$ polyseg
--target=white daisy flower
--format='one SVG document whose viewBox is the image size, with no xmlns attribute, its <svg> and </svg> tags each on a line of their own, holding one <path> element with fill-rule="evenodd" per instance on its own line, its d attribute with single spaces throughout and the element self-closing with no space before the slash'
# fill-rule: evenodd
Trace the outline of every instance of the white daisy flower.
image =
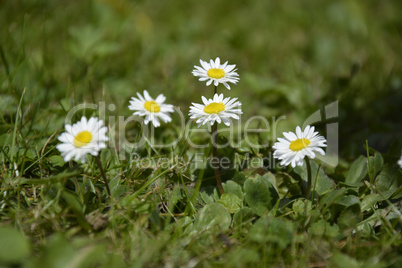
<svg viewBox="0 0 402 268">
<path fill-rule="evenodd" d="M 398 161 L 397 163 L 400 167 L 402 170 L 402 154 L 401 157 Z"/>
<path fill-rule="evenodd" d="M 150 96 L 146 89 L 143 92 L 144 97 L 137 93 L 138 98 L 132 97 L 132 101 L 131 99 L 129 109 L 136 111 L 133 115 L 145 116 L 144 124 L 145 122 L 146 126 L 151 120 L 155 128 L 160 126 L 159 118 L 166 123 L 172 120 L 169 114 L 170 113 L 174 112 L 173 105 L 163 104 L 166 99 L 164 95 L 160 94 L 155 100 Z"/>
<path fill-rule="evenodd" d="M 193 106 L 190 107 L 190 111 L 189 115 L 191 119 L 197 119 L 196 121 L 199 125 L 197 126 L 203 125 L 209 122 L 211 126 L 216 122 L 220 123 L 223 121 L 224 125 L 230 126 L 230 118 L 239 119 L 238 114 L 243 114 L 240 108 L 236 109 L 242 105 L 236 98 L 231 99 L 228 97 L 224 98 L 223 94 L 215 94 L 213 98 L 208 100 L 203 95 L 202 98 L 203 104 L 192 103 Z"/>
<path fill-rule="evenodd" d="M 280 160 L 282 160 L 280 164 L 286 166 L 290 164 L 293 168 L 297 165 L 298 166 L 302 166 L 305 155 L 311 158 L 311 159 L 315 158 L 315 152 L 325 155 L 324 150 L 320 147 L 326 147 L 326 139 L 322 136 L 318 135 L 318 132 L 314 132 L 315 128 L 308 125 L 302 133 L 300 126 L 296 127 L 296 134 L 292 132 L 284 132 L 283 134 L 286 138 L 278 138 L 278 142 L 275 143 L 273 147 L 275 150 L 274 157 Z"/>
<path fill-rule="evenodd" d="M 220 59 L 218 56 L 215 61 L 215 62 L 211 59 L 209 64 L 205 61 L 201 60 L 200 61 L 202 67 L 194 66 L 196 68 L 192 72 L 193 75 L 199 77 L 199 81 L 207 81 L 206 85 L 209 86 L 213 81 L 215 86 L 218 86 L 219 83 L 222 83 L 226 88 L 230 90 L 230 86 L 229 86 L 228 82 L 235 84 L 240 80 L 239 76 L 236 72 L 237 69 L 233 69 L 237 66 L 235 65 L 228 65 L 227 60 L 222 66 L 220 63 Z"/>
<path fill-rule="evenodd" d="M 88 121 L 84 115 L 80 121 L 72 125 L 66 124 L 65 127 L 66 131 L 59 136 L 58 140 L 62 142 L 55 147 L 60 151 L 66 162 L 71 160 L 73 157 L 75 161 L 81 160 L 82 164 L 85 162 L 85 158 L 88 153 L 94 156 L 97 156 L 100 150 L 107 147 L 105 141 L 109 141 L 107 135 L 106 137 L 107 127 L 103 125 L 103 120 L 98 120 L 98 118 L 91 117 Z"/>
</svg>

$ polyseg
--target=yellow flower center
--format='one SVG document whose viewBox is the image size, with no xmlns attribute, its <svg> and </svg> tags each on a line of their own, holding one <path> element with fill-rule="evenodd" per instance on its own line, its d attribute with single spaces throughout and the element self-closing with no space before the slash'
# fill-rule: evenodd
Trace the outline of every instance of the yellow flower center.
<svg viewBox="0 0 402 268">
<path fill-rule="evenodd" d="M 299 151 L 303 149 L 309 147 L 307 146 L 311 143 L 308 139 L 302 138 L 303 139 L 298 139 L 293 141 L 290 143 L 289 148 L 293 151 Z"/>
<path fill-rule="evenodd" d="M 207 75 L 212 78 L 219 79 L 224 77 L 225 76 L 225 72 L 222 69 L 212 68 L 207 71 Z"/>
<path fill-rule="evenodd" d="M 144 108 L 148 111 L 154 113 L 155 113 L 159 112 L 161 108 L 159 104 L 154 101 L 146 101 L 144 105 Z"/>
<path fill-rule="evenodd" d="M 75 137 L 73 142 L 76 147 L 81 147 L 91 142 L 92 138 L 92 134 L 88 131 L 83 131 L 79 133 L 75 136 Z"/>
<path fill-rule="evenodd" d="M 222 103 L 211 103 L 206 106 L 205 105 L 204 111 L 205 113 L 212 114 L 214 113 L 217 114 L 220 112 L 225 110 L 225 105 Z"/>
</svg>

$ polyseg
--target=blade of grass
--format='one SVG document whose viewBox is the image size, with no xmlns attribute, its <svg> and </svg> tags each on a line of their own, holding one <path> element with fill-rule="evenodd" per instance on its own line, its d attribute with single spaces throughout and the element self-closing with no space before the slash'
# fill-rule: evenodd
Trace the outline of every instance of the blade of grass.
<svg viewBox="0 0 402 268">
<path fill-rule="evenodd" d="M 13 134 L 12 143 L 10 154 L 10 158 L 14 161 L 15 147 L 17 133 L 17 129 L 19 121 L 19 116 L 21 109 L 22 102 L 24 95 L 26 91 L 26 88 L 24 88 L 24 89 L 21 96 L 17 111 L 16 115 L 16 119 L 15 121 Z M 10 169 L 12 169 L 11 164 L 10 162 Z"/>
<path fill-rule="evenodd" d="M 54 176 L 49 177 L 44 179 L 26 178 L 21 178 L 18 183 L 19 185 L 30 184 L 43 184 L 56 182 L 66 178 L 68 178 L 80 175 L 81 173 L 81 171 L 75 171 L 73 172 L 64 172 Z"/>
<path fill-rule="evenodd" d="M 132 197 L 136 197 L 145 189 L 150 185 L 156 181 L 159 178 L 172 170 L 176 165 L 175 165 L 171 167 L 171 168 L 164 171 L 158 175 L 153 178 L 149 180 L 138 190 L 132 195 Z"/>
</svg>

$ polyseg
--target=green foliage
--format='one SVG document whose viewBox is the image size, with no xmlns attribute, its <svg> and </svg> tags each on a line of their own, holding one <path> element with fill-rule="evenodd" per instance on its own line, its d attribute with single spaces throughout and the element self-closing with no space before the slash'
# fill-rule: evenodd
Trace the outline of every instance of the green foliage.
<svg viewBox="0 0 402 268">
<path fill-rule="evenodd" d="M 262 176 L 258 176 L 254 178 L 252 177 L 247 179 L 244 184 L 245 200 L 246 202 L 255 213 L 260 216 L 267 215 L 269 211 L 273 208 L 277 201 L 278 201 L 279 197 L 275 189 L 269 181 L 264 179 Z"/>
<path fill-rule="evenodd" d="M 323 220 L 319 220 L 319 221 L 313 223 L 308 229 L 308 233 L 313 236 L 323 237 L 324 236 L 331 238 L 336 238 L 339 234 L 339 228 L 337 224 L 332 225 L 329 223 Z"/>
<path fill-rule="evenodd" d="M 366 176 L 367 172 L 367 160 L 365 157 L 361 156 L 359 158 L 354 161 L 349 170 L 347 174 L 345 182 L 348 183 L 358 183 Z"/>
<path fill-rule="evenodd" d="M 333 182 L 315 162 L 312 162 L 311 165 L 312 178 L 312 182 L 313 190 L 319 195 L 321 195 L 330 190 L 334 188 L 334 184 Z M 303 167 L 296 167 L 294 171 L 306 182 L 307 182 L 307 170 L 305 165 L 301 166 Z"/>
<path fill-rule="evenodd" d="M 401 189 L 402 179 L 402 175 L 400 171 L 395 165 L 392 165 L 386 164 L 380 172 L 376 178 L 375 183 L 376 186 L 379 192 L 383 194 L 386 198 L 390 198 L 392 197 L 397 198 L 401 198 L 402 196 Z"/>
<path fill-rule="evenodd" d="M 233 222 L 235 226 L 239 226 L 248 225 L 252 223 L 252 222 L 256 217 L 256 215 L 254 214 L 252 209 L 248 207 L 244 207 L 234 214 L 233 218 Z"/>
<path fill-rule="evenodd" d="M 29 257 L 31 253 L 31 248 L 30 244 L 24 236 L 18 231 L 11 227 L 0 227 L 0 264 L 19 264 L 23 263 L 25 259 Z"/>
<path fill-rule="evenodd" d="M 224 193 L 221 197 L 218 202 L 219 203 L 225 207 L 230 213 L 235 213 L 239 211 L 242 207 L 243 203 L 241 199 L 237 196 L 235 194 L 229 193 Z"/>
<path fill-rule="evenodd" d="M 249 237 L 250 241 L 259 243 L 263 244 L 268 243 L 273 243 L 283 250 L 293 242 L 294 236 L 294 228 L 292 223 L 279 218 L 263 217 L 257 221 L 250 230 Z"/>
<path fill-rule="evenodd" d="M 225 231 L 229 228 L 231 221 L 231 217 L 229 212 L 223 205 L 216 203 L 211 203 L 206 205 L 200 210 L 198 218 L 196 219 L 195 226 L 199 231 L 209 229 L 215 227 L 221 231 Z"/>
</svg>

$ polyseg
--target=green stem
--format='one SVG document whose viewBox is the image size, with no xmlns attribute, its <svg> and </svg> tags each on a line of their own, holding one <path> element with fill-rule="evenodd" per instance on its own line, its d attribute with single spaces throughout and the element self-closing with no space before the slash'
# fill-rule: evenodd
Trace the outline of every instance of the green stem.
<svg viewBox="0 0 402 268">
<path fill-rule="evenodd" d="M 213 158 L 218 158 L 217 149 L 217 138 L 218 132 L 217 134 L 218 127 L 217 123 L 213 125 L 212 124 L 211 131 L 212 140 L 213 150 Z M 218 188 L 221 195 L 224 194 L 221 178 L 219 170 L 219 167 L 214 166 L 214 170 Z M 217 86 L 214 86 L 214 95 L 217 94 Z"/>
<path fill-rule="evenodd" d="M 368 172 L 367 172 L 369 176 L 370 184 L 373 184 L 373 178 L 371 170 L 370 159 L 369 148 L 368 144 L 368 140 L 366 140 L 366 146 L 367 162 L 367 168 Z"/>
<path fill-rule="evenodd" d="M 320 164 L 317 169 L 317 170 L 314 181 L 313 190 L 312 189 L 313 193 L 311 196 L 311 200 L 314 206 L 314 198 L 317 182 L 319 173 L 321 166 L 321 164 Z"/>
<path fill-rule="evenodd" d="M 106 176 L 106 175 L 102 166 L 101 162 L 99 158 L 99 156 L 96 156 L 94 157 L 99 168 L 104 181 L 104 185 L 105 184 L 108 196 L 111 197 L 111 193 L 108 183 Z"/>
<path fill-rule="evenodd" d="M 212 141 L 213 151 L 213 159 L 218 158 L 217 149 L 217 128 L 217 123 L 215 124 L 213 124 L 211 128 Z M 215 166 L 214 164 L 214 170 L 218 188 L 221 195 L 224 194 L 224 190 L 223 188 L 219 170 L 219 166 Z"/>
<path fill-rule="evenodd" d="M 193 215 L 196 211 L 195 205 L 196 203 L 196 199 L 199 194 L 203 178 L 206 167 L 204 164 L 204 167 L 201 169 L 199 174 L 194 188 L 194 192 L 193 194 L 190 198 L 185 210 L 184 214 L 188 216 L 189 216 Z M 184 183 L 183 186 L 185 187 Z"/>
<path fill-rule="evenodd" d="M 306 198 L 308 199 L 310 195 L 311 187 L 312 178 L 311 171 L 311 167 L 310 162 L 308 157 L 306 155 L 305 159 L 307 170 L 307 185 Z"/>
<path fill-rule="evenodd" d="M 22 103 L 26 90 L 26 88 L 24 88 L 24 89 L 21 96 L 19 104 L 17 109 L 15 122 L 14 124 L 14 128 L 12 142 L 11 147 L 10 158 L 15 164 L 16 159 L 14 159 L 17 135 L 17 131 L 19 120 L 20 115 L 22 119 L 22 111 L 21 106 L 22 108 Z M 15 168 L 10 166 L 10 169 Z M 12 164 L 11 162 L 10 165 Z"/>
</svg>

